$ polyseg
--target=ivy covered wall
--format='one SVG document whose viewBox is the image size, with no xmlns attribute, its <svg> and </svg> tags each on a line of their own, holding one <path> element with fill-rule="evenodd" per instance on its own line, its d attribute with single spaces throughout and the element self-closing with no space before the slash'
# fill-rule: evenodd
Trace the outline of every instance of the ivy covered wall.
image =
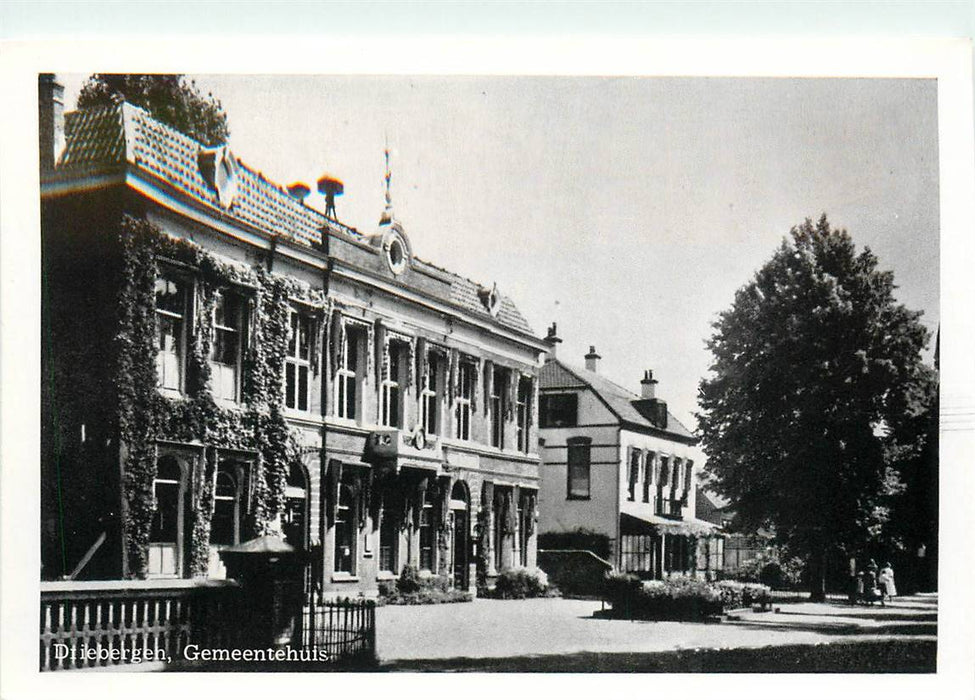
<svg viewBox="0 0 975 700">
<path fill-rule="evenodd" d="M 292 464 L 300 460 L 299 442 L 283 415 L 283 371 L 288 337 L 290 305 L 295 300 L 325 317 L 325 295 L 295 280 L 270 273 L 264 269 L 221 259 L 188 240 L 171 238 L 146 220 L 124 216 L 118 229 L 124 267 L 119 298 L 119 328 L 116 340 L 119 362 L 116 375 L 119 433 L 123 447 L 123 488 L 125 503 L 122 525 L 128 576 L 146 576 L 149 539 L 154 509 L 153 482 L 156 475 L 157 440 L 202 444 L 208 448 L 246 450 L 257 455 L 251 476 L 252 499 L 241 535 L 242 540 L 267 533 L 283 508 L 287 475 Z M 180 398 L 166 397 L 157 390 L 155 284 L 162 261 L 172 261 L 194 278 L 195 291 L 186 356 L 185 394 Z M 215 293 L 224 288 L 238 289 L 248 300 L 248 339 L 243 365 L 242 398 L 239 408 L 218 405 L 213 396 L 209 361 Z M 213 511 L 214 449 L 205 449 L 202 467 L 191 472 L 192 515 L 189 565 L 192 576 L 207 574 L 210 521 Z"/>
</svg>

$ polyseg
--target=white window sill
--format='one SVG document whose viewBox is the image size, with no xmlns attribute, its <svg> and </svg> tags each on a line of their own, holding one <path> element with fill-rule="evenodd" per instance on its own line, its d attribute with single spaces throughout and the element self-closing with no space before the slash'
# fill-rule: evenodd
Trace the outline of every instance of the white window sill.
<svg viewBox="0 0 975 700">
<path fill-rule="evenodd" d="M 377 581 L 393 581 L 398 579 L 398 577 L 395 573 L 388 571 L 379 571 L 376 576 Z"/>
<path fill-rule="evenodd" d="M 346 573 L 336 572 L 331 576 L 331 580 L 333 583 L 352 582 L 357 582 L 361 579 L 358 576 Z"/>
</svg>

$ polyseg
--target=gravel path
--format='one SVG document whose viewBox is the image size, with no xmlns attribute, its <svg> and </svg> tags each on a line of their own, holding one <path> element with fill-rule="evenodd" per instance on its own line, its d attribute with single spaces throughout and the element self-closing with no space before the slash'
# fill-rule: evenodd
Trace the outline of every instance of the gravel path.
<svg viewBox="0 0 975 700">
<path fill-rule="evenodd" d="M 841 641 L 867 641 L 903 639 L 934 641 L 937 634 L 937 596 L 901 597 L 882 609 L 879 605 L 852 607 L 837 600 L 822 605 L 804 602 L 779 604 L 777 612 L 756 613 L 744 612 L 720 623 L 643 622 L 601 619 L 592 615 L 601 608 L 598 601 L 547 599 L 517 601 L 477 600 L 471 603 L 424 606 L 388 606 L 377 609 L 377 631 L 378 653 L 381 663 L 423 659 L 464 659 L 604 653 L 647 653 L 678 650 L 733 648 L 818 644 Z"/>
</svg>

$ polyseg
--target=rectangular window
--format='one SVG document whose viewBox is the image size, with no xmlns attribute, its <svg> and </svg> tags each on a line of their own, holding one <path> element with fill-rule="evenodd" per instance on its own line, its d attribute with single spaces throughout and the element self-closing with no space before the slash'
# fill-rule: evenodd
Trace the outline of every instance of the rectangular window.
<svg viewBox="0 0 975 700">
<path fill-rule="evenodd" d="M 435 543 L 434 512 L 430 489 L 427 489 L 420 515 L 419 532 L 419 565 L 421 570 L 435 571 L 434 547 Z"/>
<path fill-rule="evenodd" d="M 490 401 L 491 439 L 491 445 L 498 448 L 504 448 L 504 436 L 505 414 L 507 407 L 507 396 L 510 374 L 508 370 L 496 367 L 493 371 Z"/>
<path fill-rule="evenodd" d="M 590 499 L 591 444 L 588 439 L 570 440 L 567 447 L 567 499 Z"/>
<path fill-rule="evenodd" d="M 574 394 L 545 394 L 540 397 L 540 427 L 545 428 L 570 427 L 576 426 L 578 421 L 578 396 Z"/>
<path fill-rule="evenodd" d="M 384 377 L 381 386 L 380 407 L 380 423 L 385 426 L 399 428 L 403 427 L 403 386 L 405 386 L 405 368 L 408 361 L 407 357 L 408 347 L 403 343 L 390 341 L 387 347 L 385 360 Z"/>
<path fill-rule="evenodd" d="M 155 281 L 155 302 L 157 329 L 157 375 L 162 388 L 178 391 L 183 390 L 183 372 L 185 359 L 189 282 L 162 271 Z"/>
<path fill-rule="evenodd" d="M 458 374 L 458 391 L 456 400 L 455 419 L 455 437 L 464 440 L 470 440 L 471 416 L 471 403 L 474 391 L 475 365 L 469 362 L 463 362 L 459 365 Z"/>
<path fill-rule="evenodd" d="M 355 574 L 355 564 L 356 522 L 355 495 L 351 487 L 344 483 L 339 486 L 339 498 L 336 510 L 334 533 L 335 546 L 334 559 L 334 571 L 340 573 Z"/>
<path fill-rule="evenodd" d="M 421 410 L 421 423 L 427 435 L 438 435 L 440 428 L 440 407 L 442 399 L 443 373 L 443 365 L 442 356 L 437 352 L 429 352 L 427 358 L 426 373 L 421 379 L 421 390 L 420 394 Z"/>
<path fill-rule="evenodd" d="M 628 482 L 627 501 L 635 501 L 636 497 L 636 489 L 639 477 L 640 465 L 640 455 L 639 450 L 631 449 L 630 454 L 628 476 Z"/>
<path fill-rule="evenodd" d="M 653 472 L 655 457 L 655 453 L 651 452 L 647 452 L 644 456 L 644 462 L 643 499 L 643 503 L 649 503 L 651 498 L 651 487 L 653 480 Z"/>
<path fill-rule="evenodd" d="M 529 437 L 529 432 L 528 428 L 530 416 L 532 391 L 532 382 L 530 378 L 523 377 L 519 379 L 517 398 L 516 414 L 517 436 L 517 449 L 522 452 L 526 453 L 530 452 Z"/>
<path fill-rule="evenodd" d="M 399 531 L 397 515 L 393 509 L 384 507 L 381 514 L 379 554 L 379 570 L 385 572 L 398 573 L 398 547 Z"/>
<path fill-rule="evenodd" d="M 312 371 L 311 358 L 312 318 L 292 311 L 289 320 L 289 335 L 285 365 L 285 404 L 287 408 L 302 411 L 308 411 L 310 404 L 310 392 Z"/>
<path fill-rule="evenodd" d="M 684 466 L 684 484 L 683 491 L 685 502 L 692 486 L 693 474 L 693 461 L 687 460 Z"/>
<path fill-rule="evenodd" d="M 336 374 L 336 413 L 338 417 L 355 420 L 359 416 L 358 400 L 359 396 L 360 368 L 363 364 L 361 355 L 364 344 L 364 332 L 357 328 L 347 327 L 344 336 L 344 340 L 340 349 Z"/>
<path fill-rule="evenodd" d="M 243 299 L 238 295 L 228 292 L 217 292 L 212 319 L 213 326 L 210 359 L 212 391 L 215 398 L 230 401 L 238 401 L 243 352 L 243 336 L 245 309 Z"/>
</svg>

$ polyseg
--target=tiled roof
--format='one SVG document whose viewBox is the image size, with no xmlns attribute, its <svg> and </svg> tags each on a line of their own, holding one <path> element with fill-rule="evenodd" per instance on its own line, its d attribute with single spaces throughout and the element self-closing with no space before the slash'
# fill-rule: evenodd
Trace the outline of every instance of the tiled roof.
<svg viewBox="0 0 975 700">
<path fill-rule="evenodd" d="M 221 212 L 226 216 L 266 232 L 287 237 L 307 245 L 318 243 L 325 226 L 356 238 L 360 235 L 357 231 L 331 220 L 288 194 L 285 188 L 272 182 L 237 159 L 237 193 L 230 208 L 225 210 L 219 204 L 216 191 L 204 178 L 199 165 L 200 143 L 155 119 L 142 109 L 126 102 L 113 106 L 73 112 L 65 115 L 66 147 L 57 165 L 60 171 L 83 170 L 97 166 L 131 164 L 160 179 L 187 197 Z M 449 301 L 478 316 L 492 318 L 480 299 L 477 283 L 443 269 L 450 279 L 451 290 Z M 510 298 L 502 296 L 497 319 L 499 324 L 530 335 L 535 334 Z"/>
<path fill-rule="evenodd" d="M 479 285 L 475 282 L 459 275 L 448 272 L 451 277 L 451 301 L 456 304 L 479 315 L 491 318 L 490 314 L 480 299 L 478 292 Z M 507 297 L 501 296 L 497 319 L 502 324 L 531 335 L 535 334 L 513 302 Z"/>
<path fill-rule="evenodd" d="M 670 434 L 688 440 L 697 440 L 694 436 L 668 409 L 667 428 L 663 429 L 658 427 L 637 408 L 640 397 L 600 375 L 585 369 L 568 365 L 557 359 L 546 362 L 539 374 L 539 384 L 541 389 L 587 386 L 595 392 L 621 421 L 632 426 Z"/>
</svg>

